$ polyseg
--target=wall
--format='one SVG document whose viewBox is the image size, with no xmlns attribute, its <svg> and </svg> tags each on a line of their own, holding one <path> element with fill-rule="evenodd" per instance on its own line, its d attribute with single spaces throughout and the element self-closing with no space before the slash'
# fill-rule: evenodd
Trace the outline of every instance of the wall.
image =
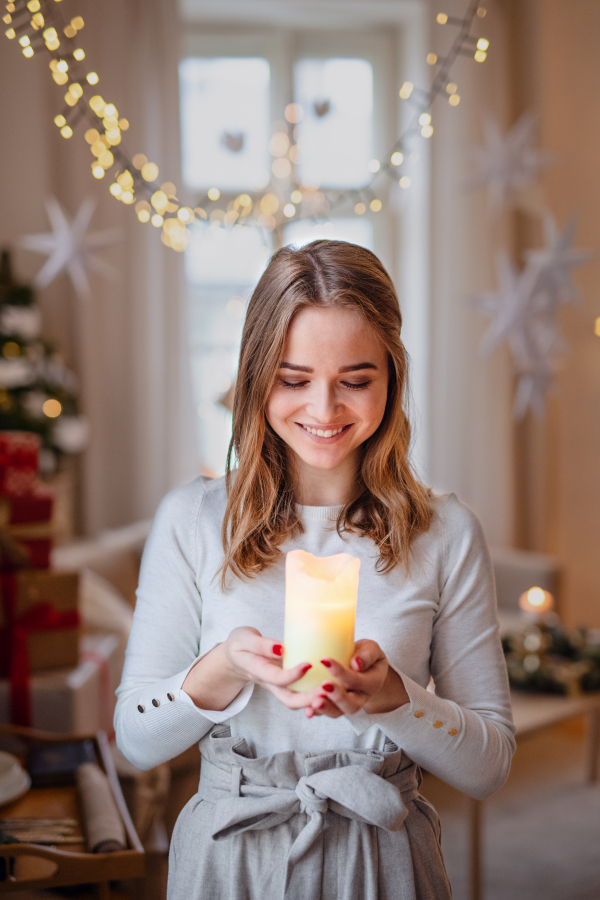
<svg viewBox="0 0 600 900">
<path fill-rule="evenodd" d="M 600 146 L 600 68 L 596 59 L 600 36 L 600 5 L 594 0 L 515 0 L 504 5 L 511 33 L 514 117 L 530 106 L 540 113 L 539 137 L 542 148 L 557 152 L 560 161 L 542 176 L 547 201 L 561 227 L 573 211 L 580 214 L 575 246 L 594 249 L 597 259 L 574 272 L 574 279 L 582 294 L 582 304 L 561 309 L 560 323 L 569 348 L 558 369 L 556 393 L 549 398 L 547 416 L 543 423 L 530 419 L 514 429 L 517 463 L 516 494 L 516 542 L 523 547 L 557 554 L 563 564 L 562 611 L 566 624 L 600 626 L 600 339 L 594 335 L 594 320 L 600 313 L 600 180 L 597 175 Z M 530 223 L 516 222 L 516 252 L 539 243 L 543 236 Z"/>
</svg>

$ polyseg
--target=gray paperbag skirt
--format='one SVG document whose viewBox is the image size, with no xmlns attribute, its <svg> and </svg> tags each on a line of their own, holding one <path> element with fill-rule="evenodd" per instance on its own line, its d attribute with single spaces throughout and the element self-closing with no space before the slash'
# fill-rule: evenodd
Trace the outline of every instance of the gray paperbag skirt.
<svg viewBox="0 0 600 900">
<path fill-rule="evenodd" d="M 200 743 L 202 760 L 199 790 L 180 813 L 172 838 L 169 863 L 168 900 L 449 900 L 452 895 L 441 852 L 439 819 L 434 808 L 418 793 L 421 780 L 419 767 L 390 741 L 385 751 L 345 750 L 314 754 L 289 751 L 255 759 L 244 738 L 232 738 L 228 727 L 216 726 Z"/>
</svg>

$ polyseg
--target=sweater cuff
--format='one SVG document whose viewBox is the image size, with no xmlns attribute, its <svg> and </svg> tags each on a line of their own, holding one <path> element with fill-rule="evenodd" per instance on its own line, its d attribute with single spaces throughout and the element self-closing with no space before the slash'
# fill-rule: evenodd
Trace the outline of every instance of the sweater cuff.
<svg viewBox="0 0 600 900">
<path fill-rule="evenodd" d="M 409 697 L 409 701 L 392 712 L 371 714 L 361 710 L 351 716 L 346 717 L 356 733 L 360 735 L 375 725 L 389 737 L 396 741 L 401 734 L 407 738 L 421 736 L 427 728 L 432 728 L 441 733 L 446 733 L 452 737 L 458 735 L 465 725 L 457 704 L 441 698 L 415 682 L 392 665 L 399 676 Z"/>
<path fill-rule="evenodd" d="M 183 688 L 183 684 L 189 672 L 205 654 L 195 659 L 185 671 L 174 676 L 172 680 L 177 682 L 177 686 L 172 693 L 177 693 L 177 698 L 184 704 L 195 711 L 197 714 L 215 724 L 220 724 L 238 714 L 247 706 L 254 689 L 254 682 L 248 682 L 226 708 L 222 710 L 209 710 L 198 707 Z"/>
<path fill-rule="evenodd" d="M 181 688 L 180 695 L 182 702 L 189 706 L 202 716 L 215 724 L 219 724 L 233 717 L 239 713 L 247 706 L 254 689 L 254 682 L 247 682 L 241 691 L 227 707 L 220 711 L 203 709 L 198 707 L 187 693 Z"/>
</svg>

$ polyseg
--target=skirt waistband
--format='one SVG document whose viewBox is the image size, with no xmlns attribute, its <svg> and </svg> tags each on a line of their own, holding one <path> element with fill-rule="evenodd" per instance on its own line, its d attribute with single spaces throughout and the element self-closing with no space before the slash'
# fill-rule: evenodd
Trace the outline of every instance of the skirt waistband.
<svg viewBox="0 0 600 900">
<path fill-rule="evenodd" d="M 315 855 L 308 852 L 322 836 L 326 814 L 330 812 L 393 832 L 401 830 L 408 813 L 405 803 L 419 797 L 420 773 L 418 767 L 399 749 L 381 752 L 366 750 L 344 750 L 315 754 L 290 751 L 254 759 L 245 739 L 231 737 L 229 727 L 216 726 L 201 742 L 202 760 L 199 797 L 215 805 L 212 833 L 213 839 L 219 841 L 247 831 L 273 828 L 299 814 L 307 814 L 308 821 L 291 846 L 287 857 L 284 899 L 294 895 L 291 885 L 294 879 L 318 883 L 319 873 L 315 871 L 297 872 L 302 862 Z"/>
</svg>

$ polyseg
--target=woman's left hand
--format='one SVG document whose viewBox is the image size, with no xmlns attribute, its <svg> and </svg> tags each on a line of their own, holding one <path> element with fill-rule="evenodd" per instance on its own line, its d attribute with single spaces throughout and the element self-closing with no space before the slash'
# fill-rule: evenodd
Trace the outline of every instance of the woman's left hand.
<svg viewBox="0 0 600 900">
<path fill-rule="evenodd" d="M 333 659 L 327 658 L 320 661 L 331 671 L 332 679 L 323 681 L 321 693 L 304 712 L 307 717 L 322 715 L 334 718 L 344 715 L 351 715 L 361 709 L 369 713 L 379 713 L 392 711 L 410 701 L 400 677 L 389 665 L 385 654 L 376 642 L 369 640 L 356 641 L 353 655 L 349 667 L 345 667 Z"/>
</svg>

